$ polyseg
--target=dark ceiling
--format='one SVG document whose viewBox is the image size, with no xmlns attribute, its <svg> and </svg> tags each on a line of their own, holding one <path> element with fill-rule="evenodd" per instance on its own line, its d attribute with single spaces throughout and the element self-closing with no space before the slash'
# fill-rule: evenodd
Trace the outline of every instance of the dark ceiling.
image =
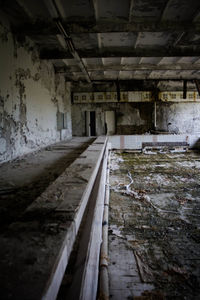
<svg viewBox="0 0 200 300">
<path fill-rule="evenodd" d="M 57 72 L 63 72 L 67 80 L 73 81 L 118 80 L 149 79 L 200 79 L 200 0 L 194 0 L 73 0 L 5 0 L 0 2 L 2 8 L 9 16 L 15 34 L 28 36 L 37 44 L 42 59 L 51 59 Z"/>
</svg>

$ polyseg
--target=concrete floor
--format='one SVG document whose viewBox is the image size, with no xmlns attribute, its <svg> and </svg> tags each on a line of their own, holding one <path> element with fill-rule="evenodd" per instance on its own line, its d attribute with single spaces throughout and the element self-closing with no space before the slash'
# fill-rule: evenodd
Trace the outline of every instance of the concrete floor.
<svg viewBox="0 0 200 300">
<path fill-rule="evenodd" d="M 200 154 L 195 152 L 179 153 L 148 154 L 134 153 L 121 153 L 112 152 L 110 181 L 111 189 L 110 199 L 109 240 L 109 264 L 110 298 L 115 299 L 199 299 L 200 289 L 200 211 L 200 202 L 199 198 L 200 192 Z"/>
<path fill-rule="evenodd" d="M 0 231 L 3 231 L 7 225 L 17 220 L 26 208 L 74 161 L 94 140 L 94 138 L 82 137 L 73 137 L 71 140 L 54 144 L 43 149 L 10 162 L 2 164 L 0 167 L 0 222 Z"/>
</svg>

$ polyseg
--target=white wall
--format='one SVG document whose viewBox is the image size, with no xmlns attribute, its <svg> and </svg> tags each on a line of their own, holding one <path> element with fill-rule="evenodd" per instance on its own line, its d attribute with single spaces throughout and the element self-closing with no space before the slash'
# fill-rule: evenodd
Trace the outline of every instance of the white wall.
<svg viewBox="0 0 200 300">
<path fill-rule="evenodd" d="M 66 84 L 64 78 L 54 72 L 53 66 L 51 62 L 40 60 L 35 45 L 27 38 L 23 43 L 23 45 L 17 42 L 15 38 L 10 31 L 9 26 L 5 19 L 1 19 L 0 28 L 0 57 L 1 61 L 0 76 L 0 162 L 6 161 L 35 150 L 49 144 L 60 141 L 60 139 L 66 139 L 71 137 L 71 115 L 70 84 Z M 67 128 L 61 132 L 57 130 L 57 111 L 67 113 Z"/>
<path fill-rule="evenodd" d="M 167 134 L 161 135 L 163 134 L 157 135 L 150 135 L 146 134 L 148 135 L 124 135 L 118 136 L 120 135 L 111 136 L 109 137 L 109 141 L 111 144 L 112 149 L 127 149 L 131 150 L 135 149 L 138 150 L 142 149 L 142 143 L 151 142 L 149 143 L 163 142 L 167 143 L 168 142 L 185 142 L 188 144 L 190 148 L 200 148 L 200 135 L 185 135 L 187 134 L 178 135 L 174 134 L 174 135 Z"/>
<path fill-rule="evenodd" d="M 168 131 L 172 133 L 181 134 L 181 133 L 194 134 L 200 134 L 200 103 L 191 102 L 191 103 L 187 102 L 189 103 L 158 103 L 157 106 L 157 129 L 159 130 Z"/>
</svg>

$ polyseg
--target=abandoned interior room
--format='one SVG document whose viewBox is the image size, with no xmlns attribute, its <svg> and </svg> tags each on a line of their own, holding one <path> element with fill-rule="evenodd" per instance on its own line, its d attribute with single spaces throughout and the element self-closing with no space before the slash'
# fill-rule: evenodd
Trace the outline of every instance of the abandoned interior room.
<svg viewBox="0 0 200 300">
<path fill-rule="evenodd" d="M 200 0 L 0 0 L 0 253 L 0 300 L 122 300 L 126 299 L 143 300 L 200 300 Z"/>
</svg>

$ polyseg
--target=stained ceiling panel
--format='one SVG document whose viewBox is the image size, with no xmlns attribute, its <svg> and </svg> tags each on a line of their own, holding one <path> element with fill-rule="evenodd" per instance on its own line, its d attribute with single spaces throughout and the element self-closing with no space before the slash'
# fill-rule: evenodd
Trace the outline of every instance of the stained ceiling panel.
<svg viewBox="0 0 200 300">
<path fill-rule="evenodd" d="M 178 63 L 185 64 L 191 64 L 198 60 L 198 57 L 181 57 L 180 59 L 179 57 Z"/>
<path fill-rule="evenodd" d="M 119 80 L 130 80 L 134 78 L 134 73 L 136 72 L 132 71 L 120 71 L 119 74 Z"/>
<path fill-rule="evenodd" d="M 179 57 L 163 57 L 161 61 L 158 63 L 163 65 L 168 64 L 174 64 L 181 58 Z"/>
<path fill-rule="evenodd" d="M 87 58 L 83 59 L 84 64 L 89 66 L 90 65 L 102 65 L 102 58 L 88 58 L 86 59 Z"/>
<path fill-rule="evenodd" d="M 141 59 L 140 57 L 123 57 L 122 59 L 122 63 L 125 65 L 130 65 L 139 63 Z"/>
<path fill-rule="evenodd" d="M 117 0 L 117 3 L 116 0 L 97 0 L 96 3 L 97 20 L 100 21 L 108 21 L 112 22 L 118 20 L 123 21 L 127 21 L 129 18 L 130 0 Z"/>
<path fill-rule="evenodd" d="M 179 44 L 184 45 L 188 45 L 188 43 L 191 45 L 200 45 L 200 32 L 199 34 L 195 33 L 191 33 L 191 32 L 189 33 L 184 35 Z"/>
<path fill-rule="evenodd" d="M 161 70 L 157 71 L 153 71 L 149 74 L 149 78 L 152 79 L 159 79 L 159 78 L 164 76 L 165 75 L 165 71 Z"/>
<path fill-rule="evenodd" d="M 160 57 L 143 57 L 142 59 L 141 57 L 140 64 L 144 63 L 142 64 L 158 64 L 162 58 Z"/>
<path fill-rule="evenodd" d="M 119 33 L 113 32 L 115 33 L 107 33 L 101 34 L 101 43 L 102 47 L 106 48 L 107 47 L 134 47 L 136 41 L 137 35 L 137 34 L 129 32 L 128 33 L 120 32 Z"/>
<path fill-rule="evenodd" d="M 163 46 L 167 45 L 171 37 L 171 33 L 159 32 L 141 32 L 138 39 L 139 39 L 137 43 L 137 47 L 144 46 L 153 46 L 151 45 L 158 46 Z"/>
<path fill-rule="evenodd" d="M 152 78 L 170 78 L 174 79 L 185 78 L 199 78 L 198 70 L 200 47 L 200 0 L 92 0 L 76 0 L 72 1 L 60 0 L 8 0 L 1 2 L 1 9 L 11 18 L 12 28 L 23 39 L 26 35 L 37 44 L 42 59 L 51 60 L 55 67 L 62 72 L 66 70 L 66 75 L 69 80 L 88 80 L 86 75 L 88 71 L 91 79 L 108 80 L 140 78 L 141 79 Z M 58 26 L 58 19 L 54 19 L 59 17 L 59 21 L 62 26 Z"/>
<path fill-rule="evenodd" d="M 152 19 L 154 18 L 159 19 L 161 13 L 166 2 L 166 0 L 153 0 L 155 1 L 147 0 L 142 0 L 144 1 L 138 0 L 134 0 L 133 3 L 131 10 L 131 21 L 144 18 L 147 19 Z"/>
<path fill-rule="evenodd" d="M 71 36 L 76 49 L 93 49 L 98 47 L 98 42 L 97 35 L 92 33 L 83 33 L 81 34 L 72 34 Z"/>
<path fill-rule="evenodd" d="M 67 20 L 68 21 L 75 22 L 75 21 L 79 22 L 86 21 L 94 21 L 95 19 L 94 9 L 93 5 L 93 1 L 83 0 L 75 0 L 71 1 L 61 0 L 55 0 L 57 6 L 63 18 Z"/>
<path fill-rule="evenodd" d="M 119 58 L 102 58 L 103 65 L 108 66 L 116 65 L 116 64 L 120 65 L 121 63 L 121 58 L 117 57 Z"/>
<path fill-rule="evenodd" d="M 119 74 L 119 72 L 117 71 L 104 71 L 104 75 L 106 79 L 113 79 L 111 78 L 117 79 Z"/>
<path fill-rule="evenodd" d="M 162 18 L 163 20 L 176 21 L 178 22 L 183 21 L 187 21 L 192 19 L 195 17 L 196 13 L 200 8 L 200 1 L 198 0 L 188 1 L 190 0 L 169 0 L 163 13 Z"/>
</svg>

